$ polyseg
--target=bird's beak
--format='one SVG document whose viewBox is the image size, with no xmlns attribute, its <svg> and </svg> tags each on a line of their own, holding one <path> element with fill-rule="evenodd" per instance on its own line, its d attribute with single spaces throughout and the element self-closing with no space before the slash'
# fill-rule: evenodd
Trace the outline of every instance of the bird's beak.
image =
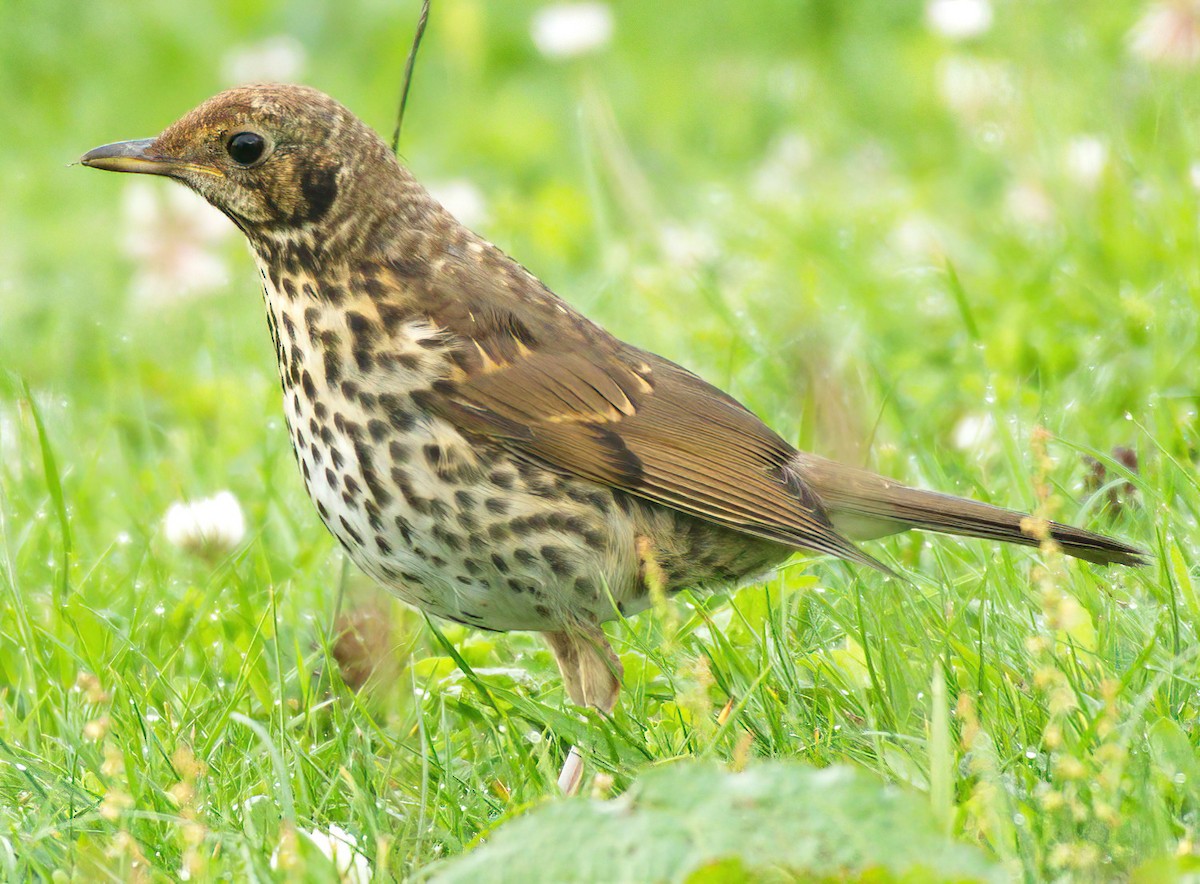
<svg viewBox="0 0 1200 884">
<path fill-rule="evenodd" d="M 151 149 L 155 139 L 143 139 L 113 143 L 101 146 L 89 151 L 81 157 L 80 161 L 83 165 L 110 171 L 155 174 L 169 174 L 175 164 L 169 159 L 155 154 Z"/>
<path fill-rule="evenodd" d="M 155 139 L 151 138 L 113 143 L 94 148 L 82 156 L 79 162 L 83 165 L 109 171 L 165 175 L 173 175 L 186 171 L 214 174 L 219 174 L 214 170 L 163 155 L 154 149 Z"/>
</svg>

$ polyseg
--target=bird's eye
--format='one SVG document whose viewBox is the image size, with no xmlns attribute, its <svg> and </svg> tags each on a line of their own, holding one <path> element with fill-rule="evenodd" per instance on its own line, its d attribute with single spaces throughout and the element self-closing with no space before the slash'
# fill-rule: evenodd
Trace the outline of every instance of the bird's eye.
<svg viewBox="0 0 1200 884">
<path fill-rule="evenodd" d="M 246 131 L 234 134 L 227 143 L 226 148 L 229 155 L 238 165 L 249 166 L 261 159 L 266 148 L 266 142 L 262 135 L 254 132 Z"/>
</svg>

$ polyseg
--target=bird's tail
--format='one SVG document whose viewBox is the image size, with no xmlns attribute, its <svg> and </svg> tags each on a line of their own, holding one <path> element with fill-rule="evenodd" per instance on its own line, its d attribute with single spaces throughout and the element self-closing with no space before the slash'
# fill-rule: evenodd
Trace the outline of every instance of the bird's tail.
<svg viewBox="0 0 1200 884">
<path fill-rule="evenodd" d="M 873 473 L 847 466 L 801 451 L 792 463 L 793 469 L 820 497 L 835 528 L 852 539 L 865 540 L 914 529 L 1035 546 L 1041 544 L 1042 534 L 1028 516 L 1022 513 L 946 494 L 911 488 Z M 1066 554 L 1099 564 L 1145 565 L 1148 556 L 1143 550 L 1106 536 L 1055 522 L 1047 522 L 1044 526 Z"/>
</svg>

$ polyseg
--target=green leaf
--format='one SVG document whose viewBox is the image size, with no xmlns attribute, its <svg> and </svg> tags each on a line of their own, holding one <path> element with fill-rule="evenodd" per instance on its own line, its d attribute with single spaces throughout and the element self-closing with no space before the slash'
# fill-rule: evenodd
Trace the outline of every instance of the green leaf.
<svg viewBox="0 0 1200 884">
<path fill-rule="evenodd" d="M 571 800 L 551 802 L 499 826 L 472 852 L 434 867 L 431 878 L 438 882 L 558 880 L 562 881 L 711 881 L 736 870 L 738 880 L 760 880 L 865 877 L 880 881 L 1001 881 L 1000 871 L 977 850 L 942 836 L 925 800 L 846 767 L 817 769 L 798 763 L 768 762 L 734 774 L 708 763 L 689 761 L 649 770 L 622 796 L 612 800 Z"/>
</svg>

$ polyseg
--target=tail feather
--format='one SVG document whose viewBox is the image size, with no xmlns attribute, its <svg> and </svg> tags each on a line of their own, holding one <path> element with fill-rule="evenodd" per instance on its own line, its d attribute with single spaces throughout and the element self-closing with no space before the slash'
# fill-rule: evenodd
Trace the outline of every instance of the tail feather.
<svg viewBox="0 0 1200 884">
<path fill-rule="evenodd" d="M 881 476 L 801 452 L 792 463 L 793 469 L 820 497 L 834 526 L 853 540 L 863 540 L 914 529 L 1034 546 L 1040 545 L 1041 537 L 1032 532 L 1028 516 L 1020 512 L 946 494 L 911 488 Z M 1149 559 L 1143 550 L 1106 536 L 1055 522 L 1048 522 L 1049 534 L 1068 555 L 1099 564 L 1145 565 Z"/>
</svg>

